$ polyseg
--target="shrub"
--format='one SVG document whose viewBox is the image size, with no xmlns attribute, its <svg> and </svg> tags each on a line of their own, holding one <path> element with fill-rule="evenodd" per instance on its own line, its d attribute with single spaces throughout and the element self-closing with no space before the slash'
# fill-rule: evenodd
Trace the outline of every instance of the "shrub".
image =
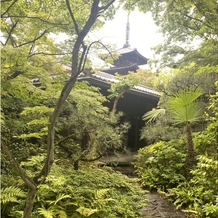
<svg viewBox="0 0 218 218">
<path fill-rule="evenodd" d="M 194 168 L 191 172 L 193 176 L 191 180 L 187 182 L 180 184 L 178 187 L 167 190 L 170 192 L 166 195 L 173 199 L 174 203 L 178 208 L 182 208 L 186 211 L 193 212 L 201 217 L 216 218 L 218 217 L 218 170 L 217 165 L 218 167 L 218 161 L 208 157 L 202 155 L 197 157 L 198 163 L 195 169 Z"/>
<path fill-rule="evenodd" d="M 182 140 L 172 140 L 168 142 L 161 141 L 146 147 L 140 149 L 136 158 L 135 166 L 137 170 L 138 174 L 143 186 L 153 189 L 153 188 L 157 189 L 159 188 L 164 190 L 177 186 L 181 182 L 185 180 L 184 176 L 185 174 L 185 157 L 186 159 L 185 142 Z"/>
</svg>

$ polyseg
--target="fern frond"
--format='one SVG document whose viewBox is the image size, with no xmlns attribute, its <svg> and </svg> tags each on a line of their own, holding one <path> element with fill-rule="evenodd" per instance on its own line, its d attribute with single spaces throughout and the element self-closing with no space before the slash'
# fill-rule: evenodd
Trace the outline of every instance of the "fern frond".
<svg viewBox="0 0 218 218">
<path fill-rule="evenodd" d="M 55 213 L 59 216 L 57 217 L 63 218 L 67 218 L 68 217 L 66 212 L 62 209 L 55 209 Z"/>
<path fill-rule="evenodd" d="M 51 204 L 55 205 L 60 201 L 63 199 L 70 198 L 72 197 L 70 195 L 60 194 L 56 197 L 56 200 L 54 201 L 47 201 L 51 206 Z"/>
<path fill-rule="evenodd" d="M 110 189 L 99 189 L 101 190 L 96 190 L 95 193 L 95 198 L 98 199 L 102 199 Z"/>
<path fill-rule="evenodd" d="M 26 197 L 26 193 L 18 187 L 10 186 L 9 187 L 3 188 L 1 189 L 1 193 L 0 200 L 2 204 L 5 204 L 11 202 L 18 202 L 18 197 L 22 198 Z"/>
<path fill-rule="evenodd" d="M 87 208 L 83 207 L 79 207 L 76 211 L 80 213 L 82 215 L 86 217 L 88 217 L 97 212 L 99 211 L 96 209 Z"/>
<path fill-rule="evenodd" d="M 40 215 L 44 216 L 44 218 L 53 218 L 55 215 L 54 210 L 51 208 L 46 209 L 45 207 L 41 207 L 43 208 L 38 208 L 38 211 Z"/>
</svg>

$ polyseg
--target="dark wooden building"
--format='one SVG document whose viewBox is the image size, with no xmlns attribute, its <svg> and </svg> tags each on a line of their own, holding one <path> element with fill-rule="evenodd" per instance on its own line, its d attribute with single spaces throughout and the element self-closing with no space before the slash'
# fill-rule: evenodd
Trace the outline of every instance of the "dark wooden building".
<svg viewBox="0 0 218 218">
<path fill-rule="evenodd" d="M 146 112 L 151 110 L 156 107 L 159 100 L 160 94 L 148 87 L 137 85 L 131 90 L 125 93 L 123 98 L 120 99 L 117 106 L 117 110 L 125 112 L 125 120 L 128 120 L 131 124 L 131 128 L 128 134 L 128 148 L 133 151 L 137 150 L 146 144 L 140 140 L 140 129 L 144 126 L 144 121 L 142 121 L 142 117 Z M 124 47 L 116 51 L 118 55 L 118 59 L 114 61 L 113 66 L 107 69 L 103 69 L 101 72 L 95 73 L 86 73 L 78 77 L 78 80 L 84 80 L 88 81 L 91 85 L 96 86 L 100 88 L 101 92 L 104 96 L 108 96 L 109 94 L 107 90 L 110 88 L 110 84 L 118 82 L 114 77 L 115 73 L 117 73 L 120 75 L 127 75 L 129 71 L 136 72 L 140 65 L 147 64 L 148 59 L 141 55 L 136 49 L 132 49 L 127 42 Z M 113 99 L 107 105 L 111 110 L 113 106 Z"/>
</svg>

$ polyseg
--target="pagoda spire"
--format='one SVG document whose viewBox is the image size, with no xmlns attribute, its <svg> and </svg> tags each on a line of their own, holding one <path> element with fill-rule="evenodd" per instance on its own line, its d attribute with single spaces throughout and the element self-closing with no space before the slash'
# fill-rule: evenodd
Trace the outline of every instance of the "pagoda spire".
<svg viewBox="0 0 218 218">
<path fill-rule="evenodd" d="M 123 47 L 124 48 L 130 47 L 129 41 L 130 29 L 129 16 L 129 12 L 127 18 L 126 31 L 126 42 Z"/>
</svg>

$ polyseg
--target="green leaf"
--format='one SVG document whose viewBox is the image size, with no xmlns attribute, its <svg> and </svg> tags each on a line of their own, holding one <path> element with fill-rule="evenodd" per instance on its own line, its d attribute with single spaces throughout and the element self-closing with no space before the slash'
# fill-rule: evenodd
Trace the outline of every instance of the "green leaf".
<svg viewBox="0 0 218 218">
<path fill-rule="evenodd" d="M 51 218 L 55 217 L 55 215 L 54 210 L 50 208 L 47 209 L 43 207 L 42 208 L 38 208 L 39 215 L 40 214 L 44 216 L 44 218 Z"/>
<path fill-rule="evenodd" d="M 166 111 L 165 109 L 155 109 L 151 111 L 150 111 L 143 115 L 143 120 L 148 121 L 146 122 L 151 122 L 155 120 L 157 120 L 155 119 L 159 116 L 161 116 L 165 115 Z"/>
<path fill-rule="evenodd" d="M 88 217 L 97 212 L 99 211 L 96 209 L 92 209 L 83 207 L 79 207 L 76 211 L 80 213 L 82 215 L 86 217 Z"/>
<path fill-rule="evenodd" d="M 25 192 L 18 187 L 10 186 L 11 187 L 2 188 L 1 190 L 1 194 L 0 199 L 3 204 L 5 204 L 11 202 L 18 202 L 18 198 L 25 198 L 26 194 Z"/>
<path fill-rule="evenodd" d="M 199 88 L 194 88 L 194 87 L 189 90 L 185 89 L 186 90 L 180 90 L 171 97 L 169 97 L 167 105 L 168 110 L 173 111 L 178 109 L 183 108 L 189 105 L 195 101 L 196 99 L 202 95 L 202 90 Z"/>
</svg>

